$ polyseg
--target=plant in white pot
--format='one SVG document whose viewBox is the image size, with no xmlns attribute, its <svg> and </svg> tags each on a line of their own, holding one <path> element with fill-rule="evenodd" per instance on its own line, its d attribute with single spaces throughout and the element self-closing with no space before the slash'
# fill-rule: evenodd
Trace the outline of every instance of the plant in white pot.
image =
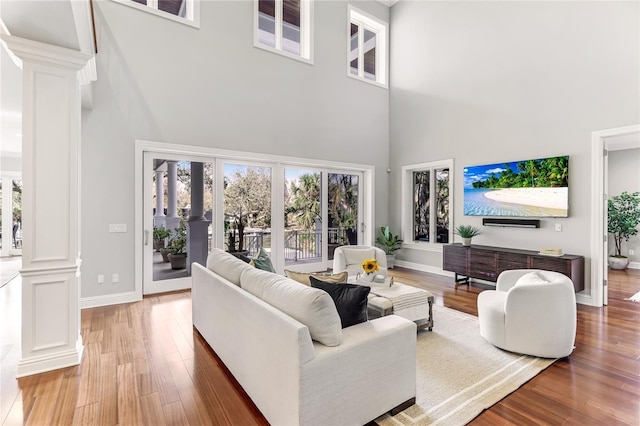
<svg viewBox="0 0 640 426">
<path fill-rule="evenodd" d="M 398 238 L 398 236 L 392 234 L 390 230 L 389 226 L 384 226 L 380 228 L 380 236 L 376 240 L 377 245 L 385 252 L 387 259 L 387 267 L 393 269 L 395 265 L 395 256 L 394 252 L 402 248 L 402 244 L 403 240 Z"/>
<path fill-rule="evenodd" d="M 479 229 L 471 225 L 460 225 L 455 229 L 454 233 L 460 236 L 463 240 L 463 246 L 471 246 L 471 239 L 476 236 L 481 234 Z"/>
<path fill-rule="evenodd" d="M 640 223 L 640 192 L 628 193 L 626 191 L 619 195 L 611 197 L 608 201 L 608 232 L 613 234 L 615 245 L 615 254 L 609 256 L 609 266 L 613 269 L 625 269 L 629 263 L 629 257 L 621 255 L 621 245 L 623 240 L 628 241 L 630 237 L 638 234 L 638 226 Z"/>
</svg>

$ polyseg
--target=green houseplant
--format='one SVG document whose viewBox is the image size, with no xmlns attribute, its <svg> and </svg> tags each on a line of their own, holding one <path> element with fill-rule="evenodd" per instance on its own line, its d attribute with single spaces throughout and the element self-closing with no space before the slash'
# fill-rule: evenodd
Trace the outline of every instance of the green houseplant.
<svg viewBox="0 0 640 426">
<path fill-rule="evenodd" d="M 171 252 L 168 256 L 172 269 L 185 269 L 186 267 L 187 247 L 186 249 L 187 241 L 186 229 L 184 225 L 182 225 L 173 231 L 173 235 L 169 242 L 169 247 Z"/>
<path fill-rule="evenodd" d="M 168 229 L 154 225 L 153 230 L 153 245 L 155 250 L 158 251 L 165 247 L 165 239 L 169 237 L 171 233 Z"/>
<path fill-rule="evenodd" d="M 394 252 L 402 248 L 402 244 L 403 240 L 392 234 L 389 226 L 380 227 L 380 236 L 378 236 L 376 240 L 376 244 L 381 248 L 382 248 L 387 256 L 387 266 L 390 268 L 394 268 L 395 264 L 395 256 Z"/>
<path fill-rule="evenodd" d="M 471 239 L 476 236 L 481 234 L 479 229 L 471 225 L 460 225 L 455 228 L 454 234 L 459 235 L 463 240 L 463 246 L 471 246 Z"/>
<path fill-rule="evenodd" d="M 613 234 L 615 246 L 615 254 L 609 257 L 609 266 L 614 269 L 625 269 L 628 265 L 629 261 L 628 257 L 621 254 L 621 245 L 623 240 L 628 241 L 630 237 L 638 234 L 638 226 L 640 223 L 640 192 L 629 193 L 625 191 L 619 195 L 611 197 L 608 201 L 608 232 Z"/>
</svg>

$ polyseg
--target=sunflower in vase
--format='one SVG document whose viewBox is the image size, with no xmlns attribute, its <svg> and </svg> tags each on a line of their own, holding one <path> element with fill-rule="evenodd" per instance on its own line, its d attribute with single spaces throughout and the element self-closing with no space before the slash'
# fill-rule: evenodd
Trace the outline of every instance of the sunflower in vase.
<svg viewBox="0 0 640 426">
<path fill-rule="evenodd" d="M 367 259 L 362 262 L 362 268 L 365 274 L 365 278 L 369 280 L 373 278 L 375 272 L 379 271 L 380 268 L 376 259 Z"/>
</svg>

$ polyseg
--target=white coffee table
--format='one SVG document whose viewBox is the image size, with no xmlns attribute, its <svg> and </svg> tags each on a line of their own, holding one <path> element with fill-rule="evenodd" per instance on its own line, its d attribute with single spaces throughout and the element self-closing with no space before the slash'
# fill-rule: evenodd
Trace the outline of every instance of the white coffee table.
<svg viewBox="0 0 640 426">
<path fill-rule="evenodd" d="M 351 283 L 370 287 L 371 289 L 368 299 L 368 314 L 371 319 L 393 314 L 407 318 L 415 322 L 419 329 L 427 329 L 431 331 L 434 323 L 432 305 L 433 307 L 434 297 L 432 293 L 426 290 L 421 289 L 403 284 L 396 281 L 390 286 L 390 279 L 386 278 L 385 283 L 376 283 L 350 277 L 348 282 Z M 410 294 L 414 300 L 409 306 L 403 305 L 402 309 L 397 309 L 394 305 L 393 300 L 399 296 L 406 296 Z M 414 299 L 420 299 L 419 302 Z"/>
</svg>

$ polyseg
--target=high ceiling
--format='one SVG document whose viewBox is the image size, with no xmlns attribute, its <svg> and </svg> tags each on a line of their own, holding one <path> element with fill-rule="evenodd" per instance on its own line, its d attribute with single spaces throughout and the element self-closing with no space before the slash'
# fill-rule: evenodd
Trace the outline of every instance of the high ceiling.
<svg viewBox="0 0 640 426">
<path fill-rule="evenodd" d="M 60 0 L 56 1 L 38 0 L 1 0 L 0 5 L 0 18 L 10 35 L 59 46 L 92 54 L 94 50 L 91 29 L 89 0 Z M 22 72 L 9 56 L 4 47 L 0 47 L 0 85 L 0 123 L 2 131 L 1 136 L 0 155 L 13 157 L 21 155 Z"/>
</svg>

